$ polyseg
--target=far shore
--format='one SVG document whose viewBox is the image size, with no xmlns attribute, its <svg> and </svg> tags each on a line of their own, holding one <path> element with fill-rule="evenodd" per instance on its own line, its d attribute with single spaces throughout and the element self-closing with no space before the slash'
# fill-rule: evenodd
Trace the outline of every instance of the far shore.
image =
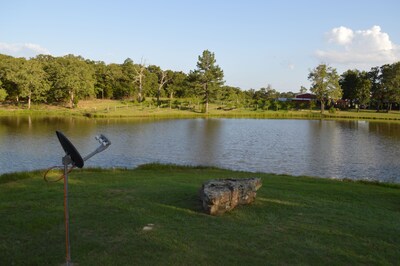
<svg viewBox="0 0 400 266">
<path fill-rule="evenodd" d="M 400 121 L 400 111 L 397 110 L 388 112 L 376 112 L 376 110 L 349 110 L 345 111 L 337 110 L 333 113 L 326 110 L 322 115 L 319 109 L 311 110 L 307 109 L 297 110 L 257 110 L 246 108 L 233 108 L 215 104 L 211 104 L 208 113 L 201 112 L 201 105 L 182 106 L 172 109 L 167 106 L 158 107 L 149 102 L 145 102 L 140 104 L 127 101 L 109 100 L 88 100 L 86 101 L 80 101 L 76 108 L 71 109 L 63 106 L 47 105 L 43 104 L 37 105 L 32 105 L 31 109 L 27 109 L 26 105 L 22 104 L 18 106 L 14 105 L 0 104 L 0 116 L 25 116 L 29 115 L 36 116 L 71 116 L 93 118 L 205 118 L 209 117 L 218 118 L 254 118 L 277 119 L 333 119 L 366 120 Z"/>
</svg>

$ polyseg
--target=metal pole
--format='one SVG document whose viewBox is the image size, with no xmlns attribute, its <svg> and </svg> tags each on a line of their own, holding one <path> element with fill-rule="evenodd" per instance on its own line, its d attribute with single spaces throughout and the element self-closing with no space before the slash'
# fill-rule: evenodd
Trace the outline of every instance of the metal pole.
<svg viewBox="0 0 400 266">
<path fill-rule="evenodd" d="M 71 161 L 71 159 L 69 155 L 63 157 L 64 171 L 64 209 L 65 227 L 65 231 L 66 251 L 66 266 L 70 266 L 71 264 L 70 246 L 69 231 L 69 217 L 68 196 L 68 165 Z"/>
</svg>

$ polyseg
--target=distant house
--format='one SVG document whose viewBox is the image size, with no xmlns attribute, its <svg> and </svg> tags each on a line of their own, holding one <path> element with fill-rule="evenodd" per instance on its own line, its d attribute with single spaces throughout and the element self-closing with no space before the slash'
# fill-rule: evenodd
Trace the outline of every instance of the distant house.
<svg viewBox="0 0 400 266">
<path fill-rule="evenodd" d="M 306 93 L 302 94 L 297 94 L 292 100 L 292 101 L 309 102 L 316 99 L 316 95 L 311 93 Z"/>
<path fill-rule="evenodd" d="M 311 109 L 311 103 L 314 101 L 316 101 L 316 95 L 311 93 L 302 93 L 304 94 L 299 94 L 295 95 L 295 98 L 292 98 L 290 99 L 292 103 L 294 103 L 296 109 L 301 109 L 310 107 Z"/>
<path fill-rule="evenodd" d="M 316 95 L 311 93 L 305 93 L 303 94 L 298 94 L 294 97 L 296 98 L 277 98 L 276 101 L 283 102 L 294 102 L 296 103 L 309 102 L 316 99 Z"/>
<path fill-rule="evenodd" d="M 280 102 L 285 102 L 293 100 L 290 98 L 284 98 L 283 97 L 275 99 Z"/>
</svg>

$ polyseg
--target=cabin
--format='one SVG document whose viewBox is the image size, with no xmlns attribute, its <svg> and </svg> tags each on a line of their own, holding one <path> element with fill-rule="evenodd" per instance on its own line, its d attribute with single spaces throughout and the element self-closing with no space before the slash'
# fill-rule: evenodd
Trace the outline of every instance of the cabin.
<svg viewBox="0 0 400 266">
<path fill-rule="evenodd" d="M 297 101 L 301 101 L 308 102 L 316 99 L 316 95 L 311 93 L 304 93 L 302 94 L 298 94 L 291 100 Z"/>
<path fill-rule="evenodd" d="M 295 95 L 295 98 L 279 98 L 275 99 L 276 101 L 286 103 L 290 103 L 294 104 L 292 106 L 296 109 L 300 109 L 311 108 L 311 102 L 314 101 L 317 103 L 316 96 L 315 94 L 309 93 L 305 93 L 303 94 L 299 94 Z"/>
</svg>

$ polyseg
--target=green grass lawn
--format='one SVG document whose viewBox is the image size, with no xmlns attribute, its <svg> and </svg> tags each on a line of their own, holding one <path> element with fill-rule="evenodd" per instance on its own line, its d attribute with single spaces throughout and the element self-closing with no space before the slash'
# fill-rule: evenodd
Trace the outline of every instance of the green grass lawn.
<svg viewBox="0 0 400 266">
<path fill-rule="evenodd" d="M 77 108 L 72 109 L 61 106 L 43 105 L 45 104 L 33 105 L 29 111 L 23 104 L 19 107 L 11 105 L 0 105 L 0 116 L 21 115 L 60 116 L 73 116 L 95 118 L 187 118 L 210 117 L 247 118 L 310 119 L 344 119 L 381 120 L 400 121 L 400 113 L 398 110 L 387 113 L 382 112 L 378 113 L 373 110 L 361 110 L 357 113 L 355 110 L 345 111 L 339 111 L 332 113 L 325 111 L 322 117 L 319 110 L 281 110 L 277 111 L 271 110 L 257 110 L 241 108 L 233 109 L 224 109 L 219 105 L 211 103 L 209 113 L 205 114 L 200 111 L 201 108 L 195 104 L 190 105 L 192 109 L 184 106 L 180 109 L 176 108 L 171 109 L 167 107 L 157 108 L 150 99 L 142 104 L 127 101 L 109 100 L 92 100 L 80 101 Z"/>
<path fill-rule="evenodd" d="M 70 175 L 70 225 L 72 261 L 80 265 L 257 265 L 280 264 L 347 265 L 398 264 L 400 253 L 400 185 L 381 185 L 292 176 L 238 172 L 219 169 L 153 165 L 146 165 L 133 170 L 104 170 L 88 169 L 81 171 L 75 170 Z M 44 183 L 41 172 L 0 175 L 0 265 L 59 265 L 65 262 L 63 207 L 63 183 Z M 204 180 L 228 177 L 262 177 L 263 185 L 258 192 L 256 200 L 252 205 L 244 206 L 218 217 L 213 217 L 202 213 L 198 192 Z M 149 223 L 154 224 L 154 229 L 150 231 L 141 230 Z"/>
</svg>

